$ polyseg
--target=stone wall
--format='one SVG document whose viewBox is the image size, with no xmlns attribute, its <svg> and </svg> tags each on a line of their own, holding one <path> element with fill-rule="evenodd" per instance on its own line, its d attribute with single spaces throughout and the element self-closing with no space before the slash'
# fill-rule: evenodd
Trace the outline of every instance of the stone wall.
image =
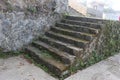
<svg viewBox="0 0 120 80">
<path fill-rule="evenodd" d="M 107 20 L 105 21 L 104 22 L 104 26 L 101 33 L 100 37 L 97 42 L 96 49 L 95 48 L 96 52 L 97 54 L 98 52 L 98 54 L 106 56 L 106 57 L 114 54 L 120 52 L 120 22 L 118 21 L 113 21 Z"/>
<path fill-rule="evenodd" d="M 85 60 L 86 60 L 92 57 L 92 56 L 96 56 L 100 58 L 102 61 L 102 58 L 106 58 L 113 55 L 113 54 L 118 53 L 120 52 L 120 22 L 118 21 L 103 20 L 101 19 L 102 22 L 100 23 L 103 24 L 98 35 L 90 42 L 89 46 L 87 46 L 84 53 L 85 55 L 82 56 L 82 59 Z"/>
<path fill-rule="evenodd" d="M 28 44 L 34 39 L 43 34 L 44 34 L 45 31 L 49 30 L 49 27 L 54 24 L 57 20 L 60 20 L 62 14 L 63 14 L 67 13 L 68 9 L 68 1 L 66 0 L 0 0 L 0 47 L 4 49 L 4 51 L 8 51 L 21 49 L 23 46 Z"/>
</svg>

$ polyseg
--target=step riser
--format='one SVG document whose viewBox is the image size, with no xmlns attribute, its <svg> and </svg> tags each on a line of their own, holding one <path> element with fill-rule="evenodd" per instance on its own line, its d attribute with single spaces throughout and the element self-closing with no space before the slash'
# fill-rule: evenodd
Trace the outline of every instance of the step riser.
<svg viewBox="0 0 120 80">
<path fill-rule="evenodd" d="M 31 50 L 25 49 L 25 52 L 30 53 L 28 55 L 35 61 L 39 64 L 43 65 L 49 68 L 49 72 L 50 71 L 54 73 L 59 76 L 59 74 L 60 76 L 62 72 L 60 71 L 62 70 L 60 70 L 54 66 L 48 63 L 41 58 L 33 52 L 29 51 Z"/>
<path fill-rule="evenodd" d="M 99 25 L 91 23 L 80 22 L 67 20 L 62 20 L 61 22 L 73 25 L 76 25 L 88 27 L 96 29 L 101 29 L 101 25 L 97 24 Z"/>
<path fill-rule="evenodd" d="M 85 48 L 85 43 L 73 41 L 73 40 L 62 37 L 51 34 L 47 32 L 46 35 L 47 36 L 55 39 L 63 42 L 68 43 L 80 48 Z"/>
<path fill-rule="evenodd" d="M 81 64 L 77 61 L 84 60 L 86 59 L 84 58 L 88 58 L 88 54 L 91 50 L 89 50 L 89 46 L 91 48 L 91 47 L 97 38 L 98 34 L 99 34 L 103 24 L 102 20 L 93 19 L 78 17 L 66 16 L 61 22 L 57 23 L 56 23 L 55 27 L 51 27 L 50 31 L 46 32 L 44 37 L 40 37 L 39 40 L 34 41 L 31 45 L 25 48 L 25 53 L 29 53 L 27 54 L 35 61 L 43 66 L 45 66 L 52 72 L 56 75 L 60 77 L 66 75 L 68 75 L 71 71 L 71 67 L 73 67 L 73 68 L 79 64 Z"/>
<path fill-rule="evenodd" d="M 91 29 L 82 27 L 70 26 L 63 24 L 58 24 L 57 22 L 56 27 L 59 27 L 65 29 L 76 31 L 81 32 L 92 34 L 98 34 L 98 31 L 92 30 Z"/>
<path fill-rule="evenodd" d="M 71 55 L 75 55 L 73 53 L 73 50 L 63 45 L 56 43 L 53 42 L 47 39 L 39 38 L 40 40 L 54 47 L 60 49 L 58 50 L 64 51 L 71 54 Z"/>
<path fill-rule="evenodd" d="M 82 39 L 83 40 L 90 41 L 94 38 L 91 36 L 83 35 L 79 33 L 68 32 L 56 29 L 55 28 L 51 28 L 51 31 L 65 35 L 67 35 L 73 37 Z"/>
<path fill-rule="evenodd" d="M 65 57 L 58 55 L 53 52 L 52 52 L 45 47 L 40 45 L 33 42 L 32 45 L 35 46 L 35 47 L 40 49 L 41 50 L 46 50 L 50 52 L 52 54 L 50 55 L 56 56 L 63 62 L 66 64 L 71 64 L 71 61 L 70 60 L 65 58 Z"/>
<path fill-rule="evenodd" d="M 65 18 L 69 20 L 82 21 L 86 22 L 99 23 L 99 24 L 103 23 L 103 20 L 97 19 L 88 18 L 82 17 L 78 17 L 66 16 Z"/>
<path fill-rule="evenodd" d="M 77 51 L 65 46 L 66 45 L 62 45 L 58 43 L 50 41 L 50 40 L 44 38 L 43 40 L 43 38 L 39 38 L 40 40 L 58 49 L 65 52 L 69 53 L 69 54 L 77 56 L 81 54 L 83 52 L 81 51 Z"/>
</svg>

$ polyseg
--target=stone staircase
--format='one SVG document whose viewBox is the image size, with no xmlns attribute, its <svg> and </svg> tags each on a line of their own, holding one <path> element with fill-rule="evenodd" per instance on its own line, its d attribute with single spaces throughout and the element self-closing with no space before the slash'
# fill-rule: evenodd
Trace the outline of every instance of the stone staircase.
<svg viewBox="0 0 120 80">
<path fill-rule="evenodd" d="M 69 71 L 68 71 L 71 66 L 75 66 L 77 64 L 76 61 L 78 59 L 86 59 L 83 57 L 87 57 L 86 54 L 87 54 L 86 49 L 89 48 L 91 43 L 97 38 L 99 33 L 100 33 L 102 25 L 102 20 L 98 19 L 94 19 L 90 18 L 80 17 L 67 16 L 60 22 L 56 23 L 56 25 L 52 27 L 51 28 L 48 32 L 46 32 L 44 36 L 40 37 L 39 36 L 39 40 L 35 41 L 29 46 L 24 50 L 35 60 L 35 61 L 47 67 L 48 67 L 49 70 L 59 76 L 61 75 L 65 75 L 69 73 Z"/>
</svg>

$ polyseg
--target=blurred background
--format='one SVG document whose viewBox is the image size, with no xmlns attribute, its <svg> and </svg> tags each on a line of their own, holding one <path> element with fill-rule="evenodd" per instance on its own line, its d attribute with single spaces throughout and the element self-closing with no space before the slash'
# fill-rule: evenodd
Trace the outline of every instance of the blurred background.
<svg viewBox="0 0 120 80">
<path fill-rule="evenodd" d="M 116 20 L 120 20 L 120 0 L 69 0 L 70 15 L 77 16 L 82 16 L 91 17 L 103 19 Z"/>
</svg>

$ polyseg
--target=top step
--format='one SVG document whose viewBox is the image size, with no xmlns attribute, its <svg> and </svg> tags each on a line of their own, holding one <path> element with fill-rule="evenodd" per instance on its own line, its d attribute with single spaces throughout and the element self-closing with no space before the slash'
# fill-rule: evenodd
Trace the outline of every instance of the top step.
<svg viewBox="0 0 120 80">
<path fill-rule="evenodd" d="M 104 20 L 102 19 L 93 18 L 83 17 L 71 16 L 66 16 L 65 19 L 72 20 L 81 21 L 94 23 L 103 24 Z"/>
</svg>

